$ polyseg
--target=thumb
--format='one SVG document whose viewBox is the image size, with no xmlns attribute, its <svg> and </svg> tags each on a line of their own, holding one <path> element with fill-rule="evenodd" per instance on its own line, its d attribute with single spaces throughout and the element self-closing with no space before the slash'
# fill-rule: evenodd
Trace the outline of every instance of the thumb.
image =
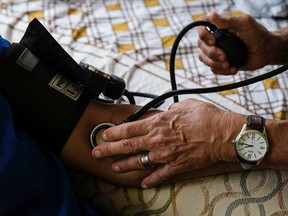
<svg viewBox="0 0 288 216">
<path fill-rule="evenodd" d="M 234 16 L 230 13 L 224 13 L 220 15 L 218 13 L 214 12 L 209 16 L 209 21 L 221 29 L 226 29 L 232 32 L 236 32 L 241 28 L 243 28 L 243 21 L 242 23 L 243 16 Z"/>
</svg>

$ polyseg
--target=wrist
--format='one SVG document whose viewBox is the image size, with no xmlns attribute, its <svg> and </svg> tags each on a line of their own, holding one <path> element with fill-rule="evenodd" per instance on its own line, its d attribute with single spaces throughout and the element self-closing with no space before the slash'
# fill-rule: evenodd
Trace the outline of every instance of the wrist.
<svg viewBox="0 0 288 216">
<path fill-rule="evenodd" d="M 268 49 L 267 56 L 267 65 L 270 64 L 284 64 L 288 62 L 288 56 L 287 58 L 288 48 L 288 32 L 283 30 L 284 29 L 280 29 L 273 32 L 272 33 L 271 39 L 269 43 L 270 44 L 270 48 Z"/>
<path fill-rule="evenodd" d="M 244 115 L 238 114 L 231 112 L 225 112 L 219 125 L 221 126 L 220 131 L 221 136 L 220 137 L 220 141 L 221 139 L 219 150 L 220 148 L 220 153 L 221 161 L 232 162 L 238 161 L 237 160 L 237 159 L 233 143 L 233 141 L 237 136 L 246 122 L 246 116 Z"/>
<path fill-rule="evenodd" d="M 267 134 L 269 142 L 269 150 L 266 157 L 265 157 L 261 163 L 262 167 L 283 170 L 287 170 L 287 157 L 288 149 L 287 140 L 287 136 L 285 132 L 286 131 L 288 130 L 288 120 L 266 120 L 266 126 Z"/>
</svg>

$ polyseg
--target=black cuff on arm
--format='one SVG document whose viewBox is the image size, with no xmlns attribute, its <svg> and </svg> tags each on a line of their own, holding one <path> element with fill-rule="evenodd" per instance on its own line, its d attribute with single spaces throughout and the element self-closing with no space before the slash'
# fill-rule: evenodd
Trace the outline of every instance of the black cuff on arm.
<svg viewBox="0 0 288 216">
<path fill-rule="evenodd" d="M 86 107 L 91 97 L 91 93 L 80 85 L 73 77 L 61 71 L 53 65 L 49 64 L 30 51 L 27 47 L 22 44 L 11 44 L 0 59 L 1 70 L 0 75 L 0 90 L 10 103 L 13 111 L 15 123 L 24 128 L 36 143 L 45 146 L 56 154 L 60 153 L 74 127 L 78 121 Z M 58 53 L 53 53 L 53 51 L 48 54 L 57 58 Z"/>
</svg>

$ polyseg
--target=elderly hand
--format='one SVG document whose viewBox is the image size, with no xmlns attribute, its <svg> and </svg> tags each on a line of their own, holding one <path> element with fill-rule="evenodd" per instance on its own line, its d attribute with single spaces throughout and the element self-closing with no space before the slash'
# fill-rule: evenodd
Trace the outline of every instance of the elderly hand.
<svg viewBox="0 0 288 216">
<path fill-rule="evenodd" d="M 246 119 L 242 115 L 230 113 L 220 109 L 213 105 L 194 99 L 189 99 L 178 103 L 173 104 L 168 111 L 160 113 L 145 119 L 130 123 L 127 123 L 107 129 L 103 134 L 103 138 L 107 143 L 98 146 L 93 149 L 92 155 L 97 158 L 123 154 L 133 154 L 133 156 L 127 158 L 116 162 L 112 165 L 112 169 L 117 172 L 126 172 L 144 168 L 140 158 L 140 152 L 149 151 L 148 157 L 152 164 L 156 165 L 156 168 L 152 174 L 143 179 L 141 184 L 143 188 L 154 186 L 165 181 L 178 174 L 208 166 L 221 161 L 231 161 L 236 160 L 232 142 L 243 125 Z"/>
<path fill-rule="evenodd" d="M 271 51 L 275 43 L 271 42 L 277 40 L 274 35 L 248 15 L 233 16 L 230 14 L 225 14 L 219 15 L 216 13 L 212 13 L 211 15 L 203 18 L 203 20 L 209 21 L 215 25 L 220 29 L 225 29 L 237 35 L 246 44 L 248 52 L 248 61 L 246 65 L 240 69 L 245 70 L 254 70 L 262 67 L 266 65 L 271 63 L 273 57 Z M 215 37 L 204 27 L 198 27 L 198 31 L 199 37 L 198 44 L 202 52 L 200 53 L 199 58 L 204 64 L 208 65 L 215 74 L 233 75 L 236 74 L 238 69 L 234 67 L 230 67 L 227 57 L 224 51 L 220 49 L 215 46 Z"/>
</svg>

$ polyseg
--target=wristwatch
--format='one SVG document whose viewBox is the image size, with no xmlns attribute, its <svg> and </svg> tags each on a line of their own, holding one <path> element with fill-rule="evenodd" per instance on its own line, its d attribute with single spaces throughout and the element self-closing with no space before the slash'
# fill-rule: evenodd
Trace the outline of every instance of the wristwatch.
<svg viewBox="0 0 288 216">
<path fill-rule="evenodd" d="M 258 165 L 264 158 L 268 152 L 269 144 L 266 131 L 265 124 L 265 119 L 259 116 L 249 115 L 247 118 L 247 122 L 242 129 L 233 142 L 236 153 L 237 158 L 243 168 L 243 169 L 247 170 L 251 168 L 255 165 Z"/>
</svg>

